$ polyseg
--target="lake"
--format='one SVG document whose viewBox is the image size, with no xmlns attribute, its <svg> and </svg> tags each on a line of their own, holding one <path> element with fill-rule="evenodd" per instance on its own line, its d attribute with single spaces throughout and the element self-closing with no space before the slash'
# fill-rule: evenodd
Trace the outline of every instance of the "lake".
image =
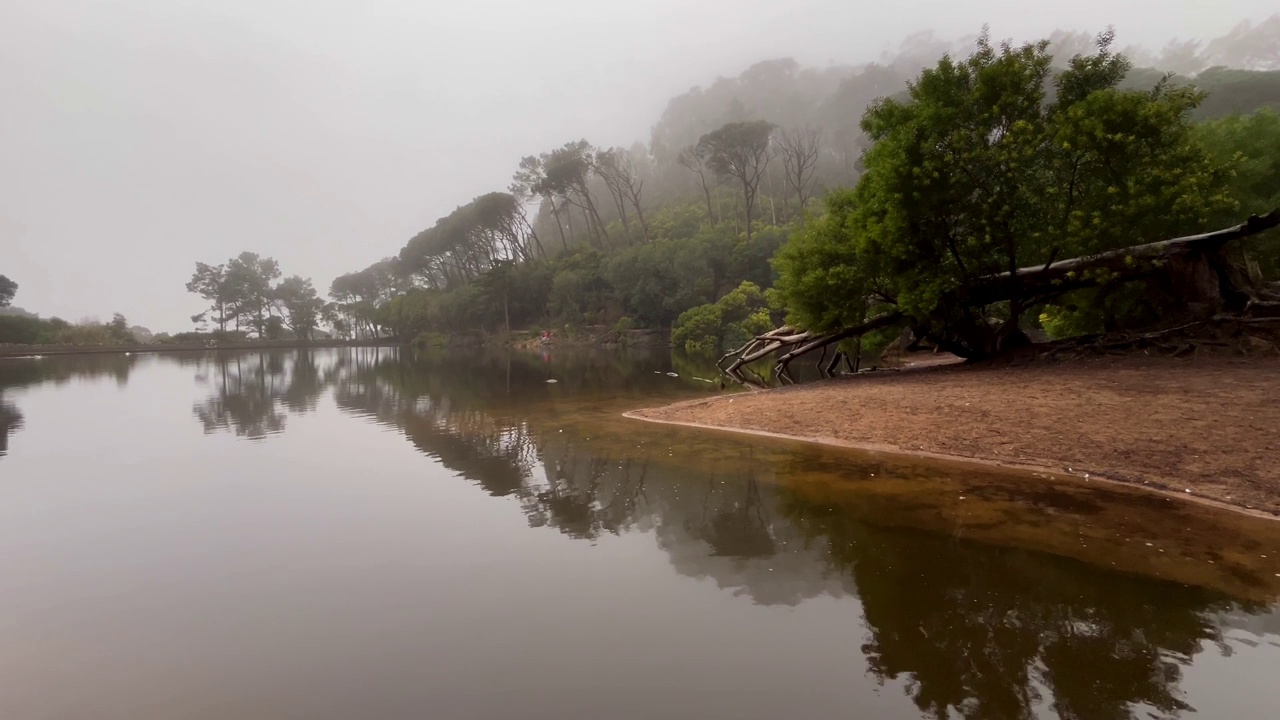
<svg viewBox="0 0 1280 720">
<path fill-rule="evenodd" d="M 1113 486 L 652 424 L 621 418 L 622 411 L 720 391 L 709 373 L 660 353 L 609 351 L 415 354 L 388 347 L 254 354 L 92 355 L 0 360 L 0 719 L 440 718 L 1022 718 L 1275 717 L 1280 691 L 1280 524 Z"/>
</svg>

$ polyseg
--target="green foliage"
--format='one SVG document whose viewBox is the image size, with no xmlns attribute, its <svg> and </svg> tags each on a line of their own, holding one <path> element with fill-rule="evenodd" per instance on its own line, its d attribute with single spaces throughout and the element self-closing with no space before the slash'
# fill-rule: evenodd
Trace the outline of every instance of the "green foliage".
<svg viewBox="0 0 1280 720">
<path fill-rule="evenodd" d="M 0 307 L 8 307 L 16 294 L 18 287 L 17 283 L 13 281 L 4 275 L 0 275 Z"/>
<path fill-rule="evenodd" d="M 828 215 L 801 233 L 778 258 L 779 284 L 795 322 L 818 330 L 851 324 L 888 306 L 904 311 L 913 324 L 954 339 L 958 352 L 989 353 L 998 339 L 987 316 L 964 309 L 963 298 L 984 276 L 1065 257 L 1159 239 L 1203 228 L 1217 214 L 1235 205 L 1223 190 L 1225 172 L 1192 140 L 1189 113 L 1202 98 L 1193 91 L 1161 85 L 1146 93 L 1116 90 L 1129 62 L 1110 50 L 1111 35 L 1102 35 L 1095 54 L 1073 58 L 1063 72 L 1053 79 L 1046 43 L 994 46 L 983 36 L 970 58 L 959 61 L 946 57 L 920 75 L 904 100 L 882 99 L 867 112 L 862 125 L 874 144 L 865 156 L 866 172 L 853 193 L 834 194 L 828 201 Z M 1029 301 L 1015 285 L 1003 317 L 1015 328 Z"/>
<path fill-rule="evenodd" d="M 697 204 L 681 203 L 664 206 L 650 216 L 650 234 L 655 240 L 688 238 L 694 236 L 699 230 L 705 220 L 702 209 Z"/>
<path fill-rule="evenodd" d="M 995 46 L 985 36 L 966 59 L 955 44 L 924 33 L 908 39 L 896 57 L 860 67 L 803 68 L 792 59 L 771 60 L 672 99 L 646 145 L 601 148 L 579 139 L 522 159 L 507 190 L 478 196 L 411 238 L 397 255 L 334 280 L 321 318 L 344 337 L 398 336 L 554 326 L 612 325 L 624 316 L 643 327 L 669 327 L 689 309 L 715 304 L 745 280 L 763 289 L 781 285 L 791 321 L 810 329 L 831 329 L 892 308 L 905 309 L 919 329 L 941 329 L 977 352 L 995 340 L 991 319 L 1002 321 L 1001 334 L 1040 314 L 1036 297 L 1015 296 L 1012 302 L 970 314 L 958 301 L 978 278 L 1019 266 L 1190 232 L 1260 204 L 1277 186 L 1265 167 L 1269 127 L 1265 120 L 1192 132 L 1189 120 L 1280 103 L 1280 73 L 1273 72 L 1276 23 L 1268 21 L 1206 44 L 1174 43 L 1140 70 L 1111 50 L 1111 37 L 1058 32 L 1050 43 Z M 802 129 L 815 141 L 810 220 L 803 219 L 804 177 L 777 155 Z M 226 319 L 262 330 L 266 321 L 247 301 L 212 294 L 210 317 L 224 330 Z M 1104 302 L 1099 318 L 1152 307 L 1081 295 L 1081 303 Z M 706 310 L 687 319 L 687 325 L 721 326 Z M 1247 159 L 1230 179 L 1222 170 L 1238 153 Z M 1280 258 L 1260 255 L 1268 273 Z M 853 183 L 822 201 L 819 193 Z M 195 283 L 201 293 L 219 284 Z"/>
<path fill-rule="evenodd" d="M 421 349 L 441 348 L 448 345 L 448 337 L 439 333 L 423 332 L 414 337 L 412 343 L 413 347 Z"/>
<path fill-rule="evenodd" d="M 318 325 L 324 306 L 324 301 L 320 299 L 310 280 L 294 275 L 282 281 L 274 290 L 274 298 L 284 310 L 284 318 L 271 318 L 280 322 L 280 326 L 287 326 L 297 339 L 307 341 L 311 339 L 314 330 Z M 280 328 L 273 325 L 273 329 L 278 333 Z"/>
<path fill-rule="evenodd" d="M 111 322 L 105 326 L 108 342 L 108 344 L 133 344 L 137 342 L 129 328 L 126 318 L 121 313 L 115 313 Z"/>
<path fill-rule="evenodd" d="M 1239 221 L 1241 215 L 1266 213 L 1280 206 L 1280 112 L 1267 109 L 1245 116 L 1232 116 L 1201 124 L 1195 128 L 1195 135 L 1215 161 L 1232 166 L 1232 171 L 1227 182 L 1228 193 L 1239 206 L 1239 212 L 1220 213 L 1215 219 L 1215 224 L 1225 226 Z M 1280 243 L 1273 232 L 1246 240 L 1245 248 L 1259 263 L 1263 274 L 1270 279 L 1280 278 Z"/>
<path fill-rule="evenodd" d="M 1195 118 L 1205 120 L 1252 112 L 1261 109 L 1267 109 L 1273 112 L 1280 112 L 1280 69 L 1265 71 L 1236 69 L 1218 66 L 1207 69 L 1196 76 L 1192 82 L 1206 96 L 1206 100 L 1195 112 Z"/>
<path fill-rule="evenodd" d="M 868 193 L 865 185 L 858 190 L 836 190 L 826 196 L 826 213 L 795 234 L 776 256 L 774 266 L 779 276 L 778 291 L 788 312 L 788 321 L 797 326 L 823 332 L 861 322 L 868 311 L 868 298 L 874 294 L 876 286 L 888 286 L 879 274 L 879 259 L 867 249 L 862 236 L 856 232 L 855 220 L 859 193 Z"/>
<path fill-rule="evenodd" d="M 137 343 L 124 317 L 117 312 L 110 323 L 105 324 L 95 321 L 86 321 L 73 325 L 59 318 L 43 319 L 31 316 L 9 315 L 0 315 L 0 344 L 41 345 L 125 345 Z"/>
<path fill-rule="evenodd" d="M 773 329 L 774 321 L 769 311 L 765 294 L 755 284 L 744 280 L 739 286 L 716 302 L 691 308 L 680 315 L 673 330 L 672 345 L 688 353 L 703 354 L 720 351 L 726 344 L 741 343 L 753 336 Z"/>
<path fill-rule="evenodd" d="M 43 344 L 42 336 L 46 331 L 48 321 L 44 321 L 34 317 L 11 315 L 0 315 L 0 344 Z"/>
<path fill-rule="evenodd" d="M 297 339 L 308 340 L 324 314 L 324 303 L 319 298 L 310 280 L 295 275 L 275 284 L 282 274 L 278 262 L 251 252 L 245 252 L 217 266 L 197 261 L 195 271 L 186 285 L 188 291 L 197 294 L 210 303 L 208 310 L 193 317 L 192 321 L 198 324 L 211 322 L 219 333 L 226 335 L 229 325 L 238 332 L 242 326 L 253 330 L 259 338 L 281 339 L 288 329 Z M 345 276 L 334 284 L 353 284 Z"/>
<path fill-rule="evenodd" d="M 776 127 L 773 123 L 761 120 L 728 123 L 702 137 L 697 146 L 701 154 L 705 156 L 707 166 L 719 177 L 736 181 L 740 185 L 743 196 L 746 234 L 749 241 L 752 233 L 752 212 L 755 205 L 760 183 L 764 176 L 771 156 L 771 138 Z"/>
</svg>

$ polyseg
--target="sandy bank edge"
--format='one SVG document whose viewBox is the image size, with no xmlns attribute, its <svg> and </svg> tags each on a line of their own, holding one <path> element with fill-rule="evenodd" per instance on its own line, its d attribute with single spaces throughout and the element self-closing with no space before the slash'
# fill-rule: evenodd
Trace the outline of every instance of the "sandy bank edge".
<svg viewBox="0 0 1280 720">
<path fill-rule="evenodd" d="M 677 426 L 836 447 L 906 459 L 927 459 L 974 469 L 987 469 L 996 468 L 1027 473 L 1038 473 L 1049 476 L 1049 482 L 1085 480 L 1084 475 L 1045 465 L 1013 463 L 994 458 L 965 456 L 905 449 L 895 446 L 860 443 L 829 437 L 795 435 L 729 426 L 713 425 L 689 421 L 670 420 L 647 417 L 639 413 L 664 410 L 706 400 L 690 400 L 652 408 L 641 408 L 621 413 L 624 418 L 663 425 Z M 1133 491 L 1150 493 L 1205 507 L 1273 521 L 1280 521 L 1280 515 L 1195 495 L 1173 491 L 1163 487 L 1120 480 L 1090 472 L 1087 482 L 1095 481 Z"/>
</svg>

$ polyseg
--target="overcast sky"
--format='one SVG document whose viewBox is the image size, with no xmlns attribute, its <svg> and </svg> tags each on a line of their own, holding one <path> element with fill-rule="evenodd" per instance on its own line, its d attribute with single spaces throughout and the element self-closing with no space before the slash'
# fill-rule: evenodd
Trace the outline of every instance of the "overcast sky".
<svg viewBox="0 0 1280 720">
<path fill-rule="evenodd" d="M 1059 28 L 1094 31 L 1115 24 L 1119 43 L 1161 47 L 1169 38 L 1218 36 L 1243 19 L 1261 20 L 1274 11 L 1274 0 L 1073 0 L 1056 5 L 1027 0 L 865 2 L 860 0 L 537 0 L 436 2 L 428 0 L 0 0 L 0 271 L 21 285 L 15 303 L 46 316 L 109 318 L 113 310 L 155 330 L 185 331 L 203 303 L 183 290 L 197 260 L 217 262 L 246 249 L 277 258 L 285 272 L 310 276 L 323 294 L 334 276 L 395 253 L 410 236 L 476 194 L 505 188 L 519 158 L 582 137 L 603 145 L 645 140 L 668 98 L 762 59 L 790 56 L 812 66 L 873 60 L 914 31 L 932 29 L 945 38 L 971 34 L 988 22 L 995 37 L 1032 38 Z"/>
</svg>

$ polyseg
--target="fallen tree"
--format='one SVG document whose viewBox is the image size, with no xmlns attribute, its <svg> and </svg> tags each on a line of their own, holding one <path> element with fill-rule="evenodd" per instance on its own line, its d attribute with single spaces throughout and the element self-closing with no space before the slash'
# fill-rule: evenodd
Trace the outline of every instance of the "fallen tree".
<svg viewBox="0 0 1280 720">
<path fill-rule="evenodd" d="M 1245 223 L 1221 230 L 1102 252 L 986 276 L 962 290 L 952 292 L 942 305 L 981 314 L 984 308 L 1017 298 L 1025 305 L 1050 303 L 1068 293 L 1089 288 L 1106 287 L 1141 281 L 1155 281 L 1183 305 L 1170 315 L 1183 333 L 1213 318 L 1218 328 L 1235 320 L 1257 320 L 1265 323 L 1280 318 L 1280 289 L 1266 284 L 1229 252 L 1233 242 L 1280 226 L 1280 207 L 1265 216 L 1251 216 Z M 717 365 L 733 380 L 759 388 L 769 382 L 747 366 L 775 354 L 777 359 L 771 375 L 779 382 L 794 382 L 789 370 L 792 361 L 816 351 L 822 351 L 816 366 L 823 377 L 834 374 L 843 360 L 853 370 L 847 354 L 837 348 L 829 361 L 825 360 L 831 346 L 895 325 L 905 325 L 918 337 L 967 359 L 979 359 L 990 354 L 990 348 L 1011 349 L 1014 344 L 1001 341 L 1021 335 L 1019 328 L 1003 323 L 948 323 L 945 318 L 913 318 L 884 298 L 868 298 L 868 305 L 878 312 L 859 323 L 822 334 L 785 326 L 758 336 L 721 357 Z M 1113 347 L 1123 346 L 1124 340 L 1114 340 Z"/>
</svg>

